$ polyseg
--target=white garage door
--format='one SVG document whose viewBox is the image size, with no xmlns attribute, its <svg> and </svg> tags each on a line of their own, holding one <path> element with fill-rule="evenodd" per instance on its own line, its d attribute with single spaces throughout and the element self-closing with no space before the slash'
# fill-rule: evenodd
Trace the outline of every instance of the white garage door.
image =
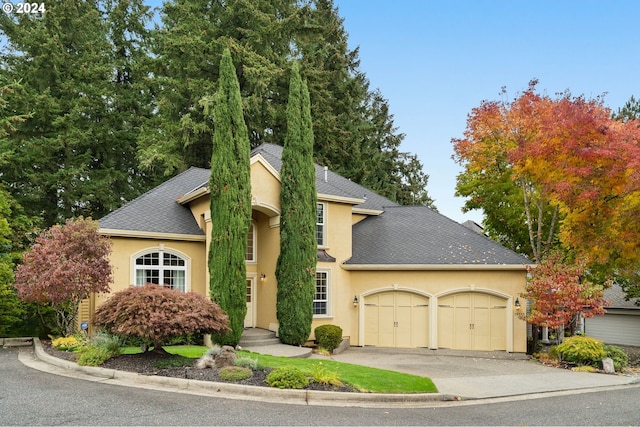
<svg viewBox="0 0 640 427">
<path fill-rule="evenodd" d="M 486 351 L 501 350 L 506 350 L 506 340 L 507 320 L 506 316 L 507 300 L 493 295 L 467 292 L 449 295 L 438 299 L 438 347 L 463 350 L 482 350 Z"/>
<path fill-rule="evenodd" d="M 402 347 L 407 348 L 428 347 L 429 343 L 428 336 L 428 309 L 429 301 L 428 297 L 407 292 L 394 291 L 375 294 L 365 297 L 365 345 L 370 345 L 382 347 Z"/>
<path fill-rule="evenodd" d="M 603 316 L 596 316 L 592 318 L 585 319 L 585 334 L 603 341 L 604 343 L 613 344 L 635 346 L 640 346 L 640 315 L 620 314 L 614 314 L 610 312 Z"/>
</svg>

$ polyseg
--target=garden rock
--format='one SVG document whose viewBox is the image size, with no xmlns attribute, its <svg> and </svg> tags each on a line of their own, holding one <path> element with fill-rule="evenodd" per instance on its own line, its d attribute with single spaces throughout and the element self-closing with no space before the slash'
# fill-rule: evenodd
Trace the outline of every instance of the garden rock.
<svg viewBox="0 0 640 427">
<path fill-rule="evenodd" d="M 235 351 L 233 347 L 229 346 L 223 346 L 220 353 L 216 356 L 215 361 L 215 366 L 219 368 L 227 366 L 233 366 L 233 363 L 237 356 Z"/>
<path fill-rule="evenodd" d="M 606 374 L 614 374 L 615 372 L 614 364 L 612 359 L 610 358 L 604 358 L 602 361 L 603 369 Z"/>
</svg>

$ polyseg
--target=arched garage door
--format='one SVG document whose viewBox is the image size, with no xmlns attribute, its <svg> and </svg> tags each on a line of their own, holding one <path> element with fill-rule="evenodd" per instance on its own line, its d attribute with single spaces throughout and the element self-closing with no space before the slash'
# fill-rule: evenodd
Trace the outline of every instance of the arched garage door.
<svg viewBox="0 0 640 427">
<path fill-rule="evenodd" d="M 429 343 L 428 326 L 429 298 L 422 295 L 399 291 L 389 291 L 368 296 L 364 298 L 365 334 L 365 345 L 370 345 L 382 347 L 402 347 L 407 348 L 428 347 Z"/>
<path fill-rule="evenodd" d="M 499 350 L 506 350 L 506 341 L 507 321 L 506 316 L 507 300 L 497 296 L 480 293 L 466 292 L 449 295 L 439 298 L 438 303 L 438 347 L 463 350 L 482 350 L 486 351 Z"/>
</svg>

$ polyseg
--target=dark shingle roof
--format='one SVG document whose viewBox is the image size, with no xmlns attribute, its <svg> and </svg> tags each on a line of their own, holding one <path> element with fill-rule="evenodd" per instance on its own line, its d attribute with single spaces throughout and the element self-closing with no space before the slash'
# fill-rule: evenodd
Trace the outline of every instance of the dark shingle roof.
<svg viewBox="0 0 640 427">
<path fill-rule="evenodd" d="M 415 264 L 436 265 L 443 264 L 498 265 L 522 265 L 531 263 L 528 259 L 475 232 L 427 207 L 421 206 L 386 206 L 382 215 L 369 217 L 353 226 L 353 256 L 344 264 Z"/>
<path fill-rule="evenodd" d="M 604 291 L 604 298 L 611 303 L 609 306 L 605 307 L 607 309 L 631 309 L 640 310 L 640 306 L 636 305 L 635 302 L 640 300 L 640 298 L 633 298 L 629 300 L 625 300 L 625 294 L 622 288 L 617 284 L 613 284 L 612 286 Z"/>
<path fill-rule="evenodd" d="M 177 198 L 192 191 L 208 179 L 211 172 L 207 169 L 193 167 L 176 176 L 126 204 L 99 220 L 100 228 L 144 232 L 171 233 L 189 235 L 204 235 L 188 206 L 183 206 L 176 202 Z"/>
<path fill-rule="evenodd" d="M 203 235 L 202 231 L 198 226 L 188 206 L 177 204 L 176 199 L 208 185 L 210 170 L 193 167 L 133 200 L 99 220 L 101 229 L 107 229 L 192 235 Z M 318 193 L 341 197 L 362 199 L 366 198 L 365 202 L 356 207 L 365 209 L 382 210 L 382 206 L 395 204 L 391 201 L 331 171 L 327 173 L 328 181 L 324 181 L 324 170 L 322 166 L 316 165 L 316 184 Z M 282 165 L 282 147 L 272 144 L 262 144 L 251 151 L 251 157 L 260 154 L 279 172 Z"/>
</svg>

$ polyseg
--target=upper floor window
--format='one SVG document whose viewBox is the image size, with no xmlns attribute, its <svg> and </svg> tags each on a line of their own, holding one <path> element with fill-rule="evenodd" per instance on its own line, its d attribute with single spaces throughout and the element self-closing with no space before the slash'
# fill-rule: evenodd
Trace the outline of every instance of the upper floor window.
<svg viewBox="0 0 640 427">
<path fill-rule="evenodd" d="M 313 316 L 326 316 L 330 315 L 329 308 L 330 282 L 329 271 L 316 271 L 316 290 L 314 295 L 313 308 Z"/>
<path fill-rule="evenodd" d="M 251 222 L 247 238 L 247 251 L 244 259 L 248 262 L 254 262 L 256 259 L 256 240 L 254 223 Z"/>
<path fill-rule="evenodd" d="M 317 203 L 317 208 L 316 237 L 318 246 L 325 246 L 325 203 Z"/>
<path fill-rule="evenodd" d="M 135 285 L 141 286 L 147 283 L 152 283 L 185 292 L 187 287 L 186 284 L 187 261 L 183 258 L 172 253 L 161 250 L 145 253 L 136 258 L 134 263 Z"/>
</svg>

